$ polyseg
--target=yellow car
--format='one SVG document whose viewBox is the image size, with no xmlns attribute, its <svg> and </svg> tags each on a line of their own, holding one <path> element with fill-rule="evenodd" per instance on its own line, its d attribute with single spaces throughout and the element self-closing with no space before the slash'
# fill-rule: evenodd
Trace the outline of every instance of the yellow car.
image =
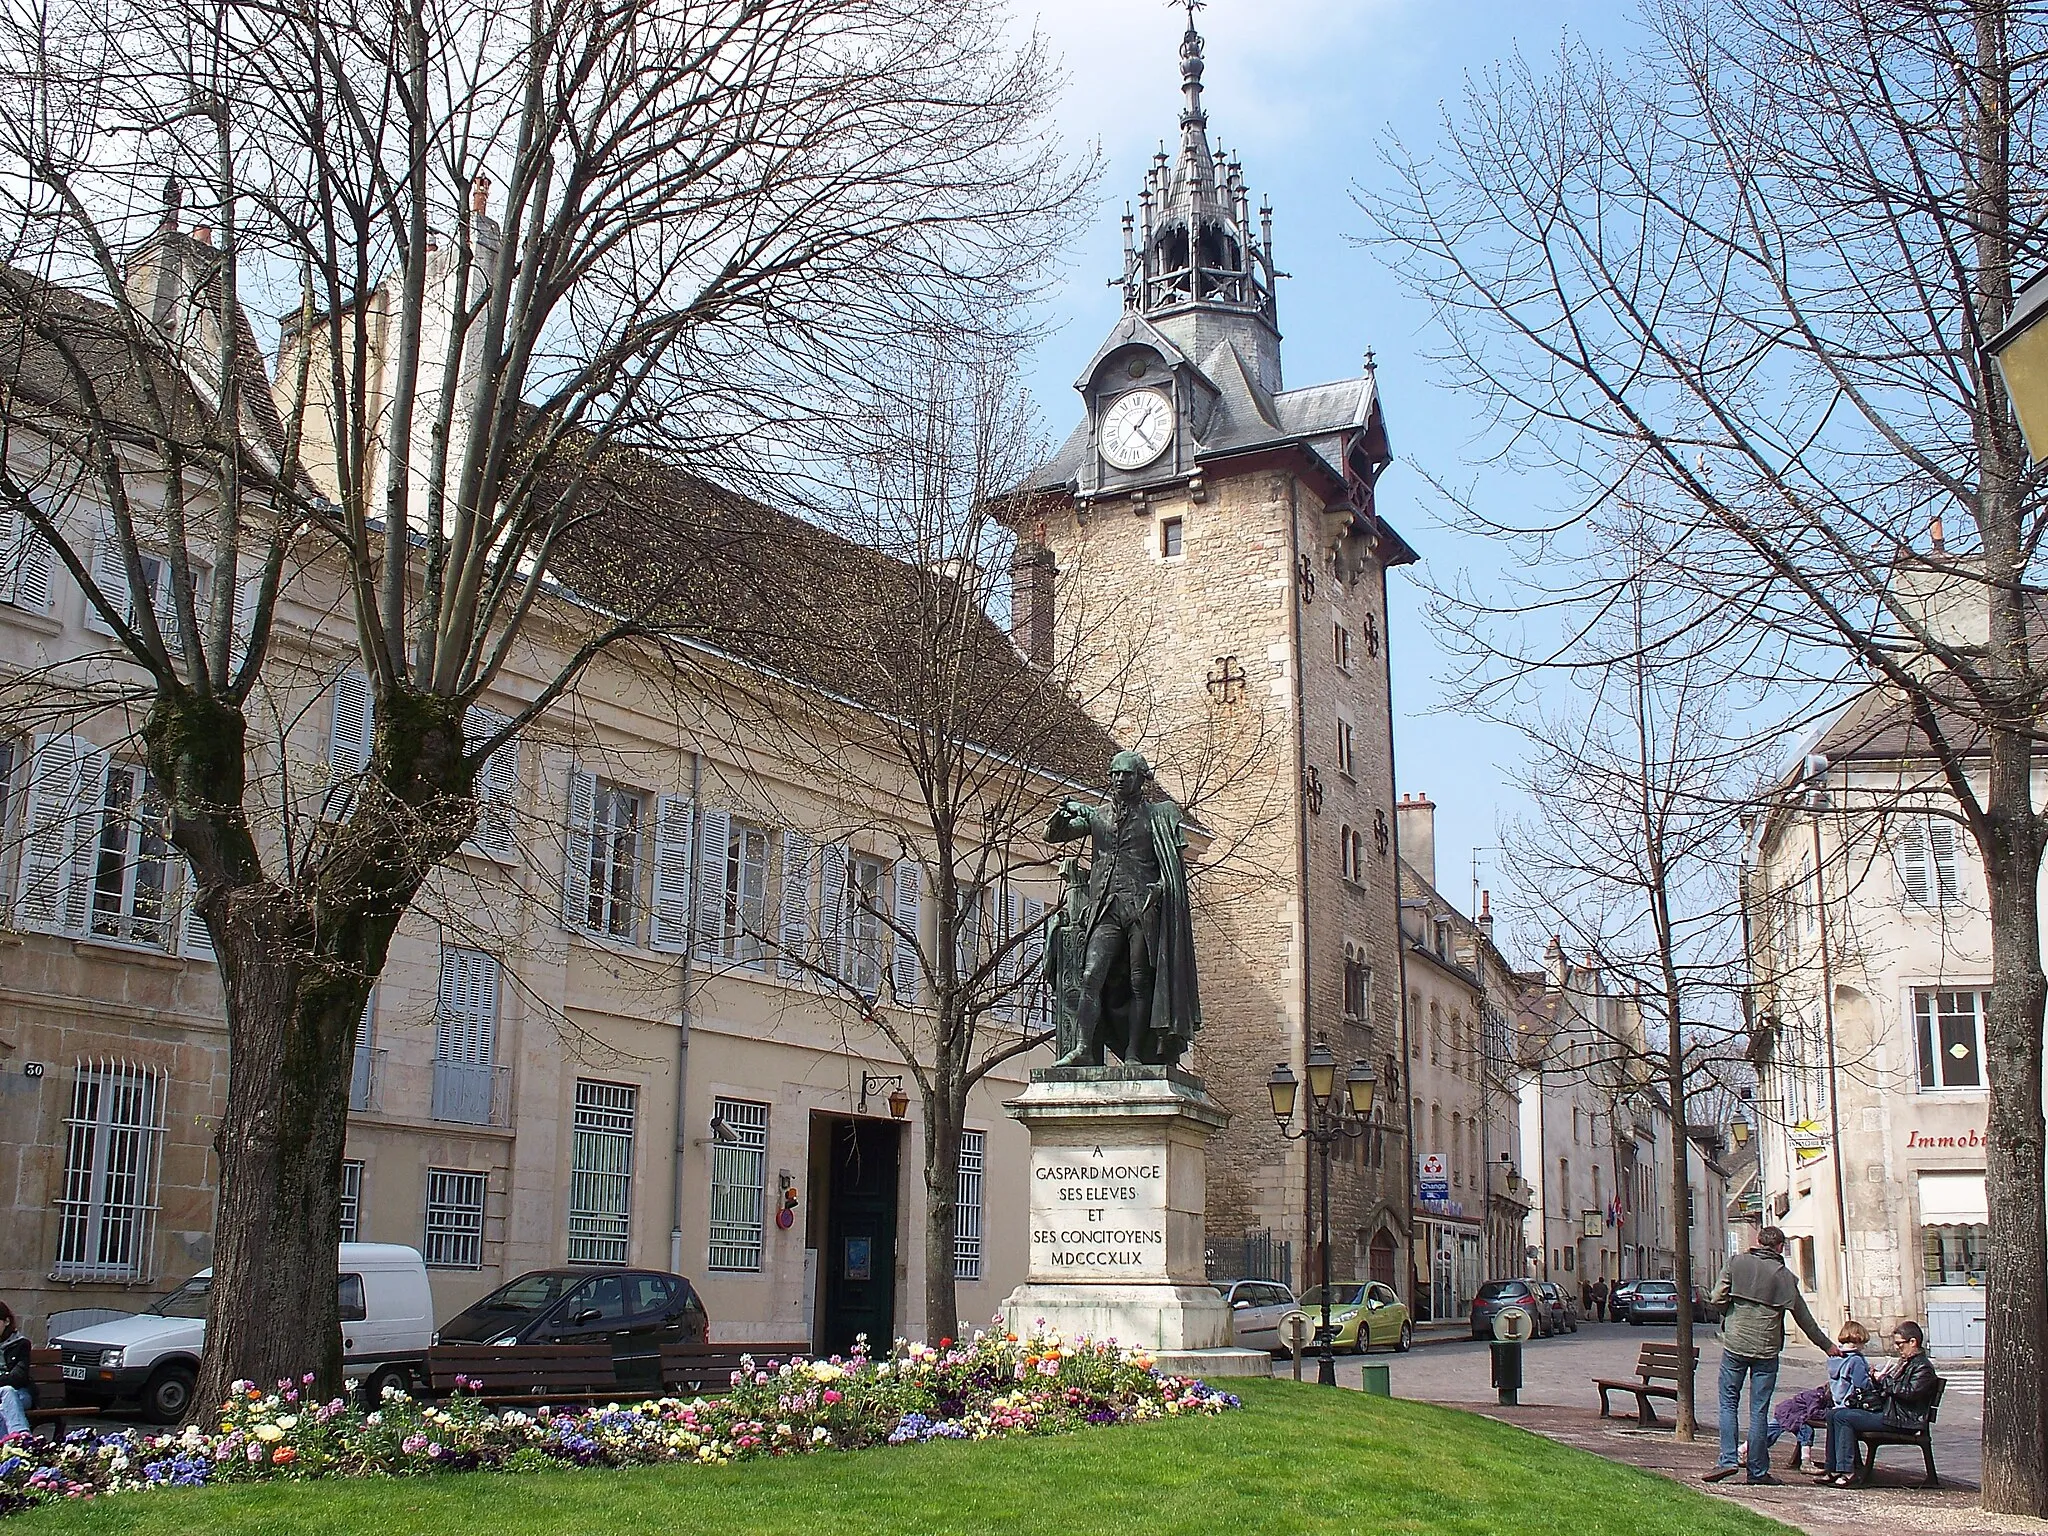
<svg viewBox="0 0 2048 1536">
<path fill-rule="evenodd" d="M 1362 1352 L 1363 1348 L 1387 1346 L 1404 1353 L 1412 1347 L 1413 1329 L 1406 1306 L 1389 1286 L 1376 1282 L 1335 1282 L 1330 1289 L 1331 1323 L 1333 1330 L 1333 1349 L 1342 1352 Z M 1297 1305 L 1308 1317 L 1311 1342 L 1322 1321 L 1323 1287 L 1314 1285 L 1301 1295 Z"/>
</svg>

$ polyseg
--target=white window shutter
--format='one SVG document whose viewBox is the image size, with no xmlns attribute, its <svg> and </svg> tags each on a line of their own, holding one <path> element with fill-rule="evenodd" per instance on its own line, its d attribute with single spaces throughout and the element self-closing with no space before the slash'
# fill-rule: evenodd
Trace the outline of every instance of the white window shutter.
<svg viewBox="0 0 2048 1536">
<path fill-rule="evenodd" d="M 492 955 L 471 949 L 443 948 L 442 956 L 437 1029 L 437 1059 L 473 1066 L 490 1066 L 493 1056 L 499 965 Z"/>
<path fill-rule="evenodd" d="M 1944 819 L 1930 818 L 1927 826 L 1929 857 L 1930 890 L 1936 906 L 1954 902 L 1959 894 L 1957 850 L 1958 836 L 1956 826 Z"/>
<path fill-rule="evenodd" d="M 84 934 L 87 925 L 93 857 L 100 820 L 106 754 L 81 737 L 51 733 L 36 737 L 27 786 L 23 846 L 19 867 L 16 919 L 22 926 L 46 932 Z"/>
<path fill-rule="evenodd" d="M 1021 952 L 1023 992 L 1020 1010 L 1034 1022 L 1041 1022 L 1048 1009 L 1048 999 L 1040 978 L 1044 948 L 1043 922 L 1047 908 L 1044 901 L 1028 896 L 1022 898 L 1020 904 L 1020 920 L 1025 937 Z"/>
<path fill-rule="evenodd" d="M 698 835 L 697 881 L 698 921 L 696 938 L 698 954 L 706 956 L 723 955 L 723 942 L 736 914 L 727 913 L 727 871 L 732 829 L 731 813 L 723 808 L 705 807 L 700 811 Z"/>
<path fill-rule="evenodd" d="M 584 931 L 589 927 L 590 875 L 596 783 L 594 774 L 572 762 L 568 777 L 567 830 L 562 903 L 562 922 L 569 930 Z"/>
<path fill-rule="evenodd" d="M 822 849 L 820 868 L 821 889 L 819 927 L 821 964 L 829 975 L 843 978 L 846 970 L 846 943 L 849 927 L 848 886 L 850 855 L 847 845 L 835 842 Z"/>
<path fill-rule="evenodd" d="M 895 930 L 891 967 L 891 984 L 899 1004 L 913 1004 L 918 1000 L 920 988 L 920 965 L 921 871 L 916 860 L 904 856 L 894 865 L 894 912 Z"/>
<path fill-rule="evenodd" d="M 0 600 L 39 614 L 49 612 L 52 596 L 52 553 L 49 545 L 20 512 L 10 505 L 0 505 Z"/>
<path fill-rule="evenodd" d="M 475 795 L 478 806 L 478 821 L 469 846 L 493 859 L 508 860 L 516 850 L 513 817 L 516 792 L 517 741 L 507 741 L 488 756 L 477 772 Z M 486 708 L 472 707 L 465 713 L 465 743 L 477 743 L 494 735 L 506 725 L 508 717 Z"/>
<path fill-rule="evenodd" d="M 231 616 L 228 663 L 231 677 L 239 672 L 248 654 L 252 640 L 256 609 L 260 599 L 261 577 L 242 580 L 237 586 L 234 595 L 234 610 Z"/>
<path fill-rule="evenodd" d="M 111 607 L 125 620 L 131 619 L 133 611 L 132 598 L 124 566 L 119 554 L 117 536 L 114 530 L 103 523 L 94 542 L 92 573 L 94 582 Z M 85 622 L 87 628 L 103 635 L 114 635 L 114 630 L 88 598 L 86 603 Z"/>
<path fill-rule="evenodd" d="M 1923 906 L 1930 904 L 1933 885 L 1931 877 L 1926 820 L 1911 816 L 1901 823 L 1899 831 L 1898 858 L 1901 877 L 1908 900 Z"/>
<path fill-rule="evenodd" d="M 359 777 L 369 767 L 374 727 L 374 699 L 368 677 L 359 669 L 348 667 L 337 676 L 332 692 L 332 712 L 328 760 L 332 779 L 339 781 Z"/>
<path fill-rule="evenodd" d="M 650 948 L 669 953 L 682 953 L 687 948 L 691 910 L 694 803 L 685 796 L 658 796 L 656 810 L 653 902 L 649 934 Z"/>
<path fill-rule="evenodd" d="M 180 926 L 179 950 L 187 958 L 200 960 L 210 965 L 217 963 L 217 956 L 210 932 L 196 904 L 196 877 L 188 870 L 186 875 L 187 897 Z"/>
<path fill-rule="evenodd" d="M 782 833 L 781 889 L 778 919 L 779 975 L 785 979 L 799 979 L 806 974 L 803 961 L 809 957 L 811 841 L 805 833 L 786 828 Z"/>
<path fill-rule="evenodd" d="M 1005 881 L 1000 892 L 1000 924 L 997 939 L 999 954 L 996 977 L 998 994 L 996 1011 L 1006 1016 L 1015 1017 L 1022 1013 L 1022 1007 L 1016 989 L 1022 963 L 1020 948 L 1015 942 L 1019 929 L 1019 896 Z"/>
</svg>

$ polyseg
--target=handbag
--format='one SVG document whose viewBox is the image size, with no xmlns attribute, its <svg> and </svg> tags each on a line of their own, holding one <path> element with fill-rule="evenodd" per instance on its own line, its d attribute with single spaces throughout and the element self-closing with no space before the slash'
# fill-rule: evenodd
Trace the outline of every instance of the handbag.
<svg viewBox="0 0 2048 1536">
<path fill-rule="evenodd" d="M 1886 1398 L 1873 1379 L 1859 1384 L 1851 1391 L 1842 1406 L 1868 1412 L 1884 1412 L 1886 1405 Z"/>
</svg>

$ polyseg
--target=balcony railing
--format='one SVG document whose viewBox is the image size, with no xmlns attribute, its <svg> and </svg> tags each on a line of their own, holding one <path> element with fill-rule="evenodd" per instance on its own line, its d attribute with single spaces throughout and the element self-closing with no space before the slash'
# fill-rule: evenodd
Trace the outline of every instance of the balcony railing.
<svg viewBox="0 0 2048 1536">
<path fill-rule="evenodd" d="M 459 1124 L 502 1126 L 509 1125 L 510 1093 L 510 1068 L 436 1059 L 433 1069 L 431 1116 L 434 1120 Z"/>
<path fill-rule="evenodd" d="M 358 1048 L 355 1053 L 350 1087 L 349 1108 L 352 1113 L 375 1112 L 382 1109 L 382 1090 L 386 1050 L 371 1048 Z"/>
</svg>

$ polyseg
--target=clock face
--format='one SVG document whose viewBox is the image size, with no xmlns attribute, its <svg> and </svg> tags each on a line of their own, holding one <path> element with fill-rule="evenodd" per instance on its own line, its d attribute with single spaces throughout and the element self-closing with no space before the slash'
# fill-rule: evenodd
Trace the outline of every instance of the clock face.
<svg viewBox="0 0 2048 1536">
<path fill-rule="evenodd" d="M 1140 389 L 1118 397 L 1103 414 L 1100 430 L 1100 446 L 1103 459 L 1117 469 L 1134 470 L 1152 462 L 1165 450 L 1173 435 L 1175 414 L 1171 399 L 1159 389 Z"/>
</svg>

